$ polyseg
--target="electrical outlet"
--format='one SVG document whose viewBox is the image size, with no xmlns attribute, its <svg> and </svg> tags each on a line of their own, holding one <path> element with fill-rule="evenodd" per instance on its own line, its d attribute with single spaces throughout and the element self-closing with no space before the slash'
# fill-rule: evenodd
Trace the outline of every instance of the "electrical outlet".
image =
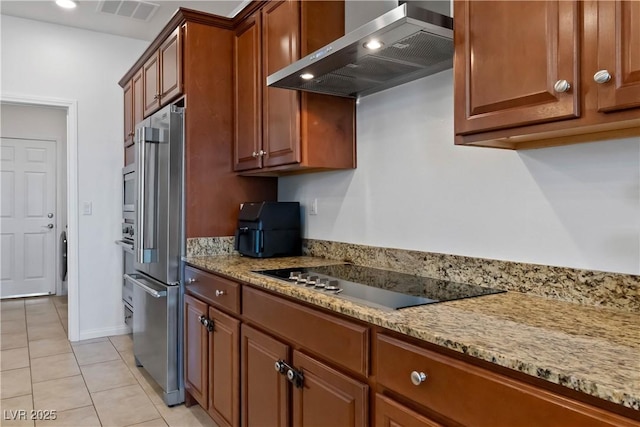
<svg viewBox="0 0 640 427">
<path fill-rule="evenodd" d="M 310 215 L 318 215 L 318 202 L 317 198 L 314 198 L 311 203 L 310 205 L 309 212 Z"/>
</svg>

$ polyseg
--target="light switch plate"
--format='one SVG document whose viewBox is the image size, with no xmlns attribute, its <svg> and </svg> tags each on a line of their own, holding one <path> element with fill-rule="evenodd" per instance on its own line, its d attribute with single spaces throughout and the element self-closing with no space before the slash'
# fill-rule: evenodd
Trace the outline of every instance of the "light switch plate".
<svg viewBox="0 0 640 427">
<path fill-rule="evenodd" d="M 83 203 L 83 215 L 92 215 L 92 202 L 88 201 L 84 202 Z"/>
</svg>

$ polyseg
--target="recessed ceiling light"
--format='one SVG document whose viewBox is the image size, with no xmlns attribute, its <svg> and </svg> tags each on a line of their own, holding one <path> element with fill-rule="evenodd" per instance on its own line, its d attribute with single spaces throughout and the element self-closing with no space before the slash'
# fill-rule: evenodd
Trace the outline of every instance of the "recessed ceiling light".
<svg viewBox="0 0 640 427">
<path fill-rule="evenodd" d="M 56 4 L 62 8 L 71 9 L 75 8 L 77 5 L 76 1 L 72 0 L 56 0 Z"/>
<path fill-rule="evenodd" d="M 301 74 L 300 77 L 305 80 L 309 80 L 314 78 L 314 75 L 310 73 L 303 73 L 305 74 Z"/>
<path fill-rule="evenodd" d="M 382 47 L 383 45 L 383 43 L 377 40 L 371 40 L 371 41 L 364 43 L 364 47 L 371 50 L 376 50 Z"/>
</svg>

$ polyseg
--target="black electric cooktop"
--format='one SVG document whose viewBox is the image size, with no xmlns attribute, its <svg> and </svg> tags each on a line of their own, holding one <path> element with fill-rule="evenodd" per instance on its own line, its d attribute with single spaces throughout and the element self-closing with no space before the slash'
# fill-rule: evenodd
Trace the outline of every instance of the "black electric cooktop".
<svg viewBox="0 0 640 427">
<path fill-rule="evenodd" d="M 340 297 L 373 307 L 393 310 L 421 305 L 506 292 L 501 290 L 431 278 L 411 275 L 392 271 L 346 264 L 324 266 L 254 271 L 256 273 L 270 277 L 284 280 L 290 283 Z"/>
</svg>

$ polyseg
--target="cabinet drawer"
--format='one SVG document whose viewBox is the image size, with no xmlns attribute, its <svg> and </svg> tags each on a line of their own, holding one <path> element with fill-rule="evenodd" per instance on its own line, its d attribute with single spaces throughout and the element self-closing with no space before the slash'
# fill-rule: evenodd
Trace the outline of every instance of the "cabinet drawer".
<svg viewBox="0 0 640 427">
<path fill-rule="evenodd" d="M 224 308 L 236 314 L 240 314 L 240 284 L 232 281 L 200 270 L 186 265 L 185 270 L 185 288 L 188 292 L 211 305 Z"/>
<path fill-rule="evenodd" d="M 286 300 L 248 287 L 243 287 L 243 315 L 254 322 L 280 336 L 299 345 L 313 353 L 332 361 L 356 373 L 367 376 L 369 363 L 368 357 L 369 351 L 369 331 L 367 327 L 358 325 Z"/>
<path fill-rule="evenodd" d="M 467 426 L 489 426 L 493 427 L 508 426 L 547 426 L 556 425 L 581 427 L 592 426 L 631 426 L 631 421 L 538 388 L 432 351 L 427 350 L 381 334 L 376 335 L 376 374 L 378 383 L 450 419 Z M 411 375 L 413 371 L 426 374 L 426 378 L 417 386 L 412 384 Z"/>
</svg>

